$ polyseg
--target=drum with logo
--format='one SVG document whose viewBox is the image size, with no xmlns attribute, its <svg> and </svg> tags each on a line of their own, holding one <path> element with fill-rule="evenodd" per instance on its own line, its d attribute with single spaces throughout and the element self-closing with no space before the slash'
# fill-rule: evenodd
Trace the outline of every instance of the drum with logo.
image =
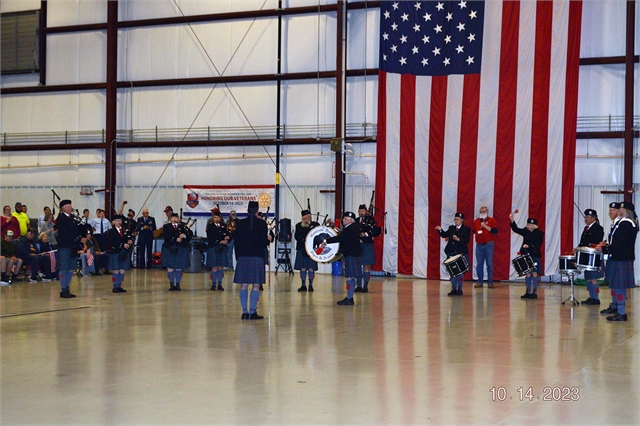
<svg viewBox="0 0 640 426">
<path fill-rule="evenodd" d="M 338 235 L 340 231 L 332 227 L 322 226 L 316 226 L 310 230 L 305 239 L 305 249 L 312 260 L 321 263 L 329 263 L 338 260 L 340 257 L 339 249 L 340 247 L 339 243 L 331 243 L 322 248 L 322 243 L 327 239 Z"/>
<path fill-rule="evenodd" d="M 465 256 L 461 254 L 457 254 L 445 260 L 444 264 L 448 272 L 452 278 L 463 274 L 469 270 L 469 265 Z"/>
<path fill-rule="evenodd" d="M 520 277 L 524 276 L 528 274 L 536 271 L 536 267 L 534 262 L 529 254 L 524 254 L 513 259 L 512 262 L 515 270 Z"/>
</svg>

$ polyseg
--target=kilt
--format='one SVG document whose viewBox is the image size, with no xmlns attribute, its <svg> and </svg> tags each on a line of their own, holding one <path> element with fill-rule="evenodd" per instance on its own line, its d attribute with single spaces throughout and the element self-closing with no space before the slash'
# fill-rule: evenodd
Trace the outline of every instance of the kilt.
<svg viewBox="0 0 640 426">
<path fill-rule="evenodd" d="M 374 250 L 374 243 L 361 243 L 362 250 L 361 263 L 363 265 L 374 265 L 376 262 Z"/>
<path fill-rule="evenodd" d="M 536 258 L 532 257 L 532 259 L 534 263 L 536 268 L 536 272 L 538 276 L 539 277 L 543 276 L 543 268 L 541 260 L 541 258 Z"/>
<path fill-rule="evenodd" d="M 604 273 L 601 271 L 584 271 L 584 279 L 587 281 L 600 278 L 604 276 Z"/>
<path fill-rule="evenodd" d="M 77 259 L 78 259 L 77 255 L 72 257 L 71 255 L 73 250 L 72 248 L 58 248 L 57 267 L 58 271 L 72 271 L 76 270 L 77 266 Z"/>
<path fill-rule="evenodd" d="M 123 270 L 128 271 L 131 267 L 131 257 L 129 253 L 124 261 L 119 261 L 119 253 L 109 253 L 108 269 L 112 271 Z M 95 263 L 95 258 L 94 261 Z"/>
<path fill-rule="evenodd" d="M 225 245 L 221 245 L 216 247 L 211 247 L 207 249 L 207 256 L 206 267 L 224 267 L 228 266 L 228 250 Z M 221 253 L 217 253 L 215 249 L 219 249 L 221 247 L 223 249 Z"/>
<path fill-rule="evenodd" d="M 236 262 L 236 266 L 234 274 L 233 282 L 237 284 L 263 284 L 265 281 L 265 267 L 264 258 L 260 257 L 237 257 Z"/>
<path fill-rule="evenodd" d="M 634 261 L 613 261 L 609 260 L 607 263 L 607 277 L 610 289 L 618 289 L 635 288 L 635 282 L 633 265 Z"/>
<path fill-rule="evenodd" d="M 362 271 L 360 257 L 350 256 L 346 256 L 344 259 L 344 276 L 348 278 L 357 277 L 362 277 Z"/>
<path fill-rule="evenodd" d="M 319 270 L 317 262 L 310 258 L 306 252 L 307 251 L 303 248 L 296 250 L 296 254 L 294 268 L 296 270 L 307 269 L 311 269 L 315 271 Z"/>
<path fill-rule="evenodd" d="M 171 254 L 168 248 L 162 247 L 162 266 L 167 268 L 176 269 L 183 269 L 189 267 L 190 265 L 188 250 L 186 247 L 178 247 L 178 254 Z"/>
</svg>

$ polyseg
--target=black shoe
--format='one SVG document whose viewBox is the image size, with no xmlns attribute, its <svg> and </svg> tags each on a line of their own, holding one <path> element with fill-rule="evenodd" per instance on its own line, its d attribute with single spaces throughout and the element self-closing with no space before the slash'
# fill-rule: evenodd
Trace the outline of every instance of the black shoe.
<svg viewBox="0 0 640 426">
<path fill-rule="evenodd" d="M 60 292 L 60 297 L 63 298 L 75 298 L 76 296 L 77 295 L 73 294 L 67 289 Z"/>
<path fill-rule="evenodd" d="M 124 288 L 120 287 L 115 287 L 117 288 L 113 288 L 112 292 L 115 293 L 125 293 L 127 292 Z"/>
<path fill-rule="evenodd" d="M 449 296 L 456 296 L 458 295 L 457 290 L 453 290 L 451 291 L 446 295 Z"/>
<path fill-rule="evenodd" d="M 250 314 L 246 313 L 243 313 L 241 317 L 241 320 L 249 320 L 249 318 Z"/>
<path fill-rule="evenodd" d="M 628 319 L 627 314 L 621 315 L 617 313 L 615 315 L 607 317 L 606 319 L 609 321 L 619 322 L 622 321 L 626 322 Z"/>
<path fill-rule="evenodd" d="M 581 302 L 583 305 L 587 305 L 590 304 L 590 303 L 593 299 L 589 297 L 589 298 Z"/>
<path fill-rule="evenodd" d="M 368 293 L 369 291 L 368 287 L 366 284 L 362 289 L 362 293 Z"/>
<path fill-rule="evenodd" d="M 354 293 L 361 293 L 363 291 L 362 287 L 358 286 L 356 286 L 354 290 Z"/>
<path fill-rule="evenodd" d="M 175 289 L 175 291 L 181 291 L 181 289 L 180 284 L 176 284 Z"/>
<path fill-rule="evenodd" d="M 222 285 L 220 283 L 217 287 L 218 290 L 220 291 L 224 291 L 224 289 Z"/>
<path fill-rule="evenodd" d="M 584 302 L 583 303 L 583 304 L 590 305 L 600 305 L 601 303 L 599 299 L 595 299 L 591 298 Z"/>
<path fill-rule="evenodd" d="M 301 292 L 307 292 L 307 288 L 306 285 L 301 285 L 301 287 L 296 291 Z"/>
<path fill-rule="evenodd" d="M 216 289 L 216 285 L 214 284 L 213 283 L 210 289 L 211 291 L 215 291 Z"/>
<path fill-rule="evenodd" d="M 260 284 L 259 291 L 264 291 L 263 284 Z"/>
<path fill-rule="evenodd" d="M 600 311 L 600 314 L 616 314 L 617 312 L 617 308 L 614 308 L 610 306 L 608 308 Z"/>
<path fill-rule="evenodd" d="M 255 312 L 251 314 L 247 314 L 249 315 L 248 319 L 251 320 L 259 320 L 264 318 L 264 317 L 258 314 L 256 310 Z"/>
<path fill-rule="evenodd" d="M 168 291 L 178 291 L 176 287 L 177 286 L 171 285 Z"/>
<path fill-rule="evenodd" d="M 313 286 L 310 284 L 308 288 L 309 293 L 310 292 L 313 292 L 314 290 Z"/>
<path fill-rule="evenodd" d="M 538 299 L 538 297 L 537 293 L 532 293 L 531 295 L 530 293 L 529 299 Z"/>
<path fill-rule="evenodd" d="M 458 296 L 462 296 L 463 295 L 463 291 L 462 290 L 458 290 L 457 293 Z"/>
<path fill-rule="evenodd" d="M 531 298 L 531 294 L 527 293 L 526 293 L 519 298 L 524 299 L 529 299 Z"/>
<path fill-rule="evenodd" d="M 354 303 L 353 298 L 349 298 L 345 297 L 344 299 L 337 302 L 338 305 L 354 305 Z"/>
</svg>

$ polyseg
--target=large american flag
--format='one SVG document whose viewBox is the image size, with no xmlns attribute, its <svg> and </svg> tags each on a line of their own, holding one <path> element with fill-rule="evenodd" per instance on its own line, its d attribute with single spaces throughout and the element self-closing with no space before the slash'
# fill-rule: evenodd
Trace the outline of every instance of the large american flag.
<svg viewBox="0 0 640 426">
<path fill-rule="evenodd" d="M 494 254 L 494 279 L 516 278 L 511 262 L 516 256 L 523 239 L 510 231 L 508 214 L 517 210 L 516 223 L 523 228 L 527 217 L 536 218 L 545 235 L 543 263 L 547 274 L 557 271 L 558 256 L 573 248 L 573 201 L 579 55 L 582 6 L 581 1 L 493 1 L 471 1 L 411 2 L 407 1 L 381 2 L 376 190 L 376 208 L 386 212 L 386 234 L 375 243 L 379 261 L 376 269 L 437 279 L 449 277 L 443 266 L 445 243 L 433 228 L 452 224 L 455 212 L 463 212 L 470 227 L 481 205 L 486 205 L 499 225 Z"/>
</svg>

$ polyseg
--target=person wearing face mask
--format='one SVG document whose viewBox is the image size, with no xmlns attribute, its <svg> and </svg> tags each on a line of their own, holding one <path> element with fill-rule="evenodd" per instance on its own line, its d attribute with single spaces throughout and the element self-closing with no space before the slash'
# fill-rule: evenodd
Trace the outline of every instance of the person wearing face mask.
<svg viewBox="0 0 640 426">
<path fill-rule="evenodd" d="M 535 218 L 528 218 L 526 228 L 518 228 L 514 220 L 513 214 L 509 214 L 510 224 L 512 230 L 523 237 L 523 243 L 519 253 L 530 255 L 534 263 L 536 268 L 533 272 L 526 274 L 525 283 L 526 281 L 526 293 L 520 299 L 538 299 L 537 291 L 539 282 L 539 277 L 543 272 L 541 260 L 542 255 L 541 251 L 541 247 L 544 241 L 544 232 L 539 229 Z"/>
<path fill-rule="evenodd" d="M 475 256 L 476 262 L 477 283 L 474 286 L 474 288 L 482 288 L 484 283 L 484 269 L 485 263 L 487 270 L 487 280 L 488 288 L 494 288 L 493 279 L 493 265 L 494 239 L 498 232 L 498 226 L 497 221 L 493 218 L 488 216 L 488 206 L 481 206 L 479 212 L 479 217 L 475 219 L 473 226 L 473 230 L 476 242 Z"/>
<path fill-rule="evenodd" d="M 448 242 L 445 248 L 445 254 L 450 257 L 460 254 L 464 256 L 468 262 L 468 244 L 470 240 L 471 230 L 469 227 L 464 224 L 464 213 L 456 212 L 454 218 L 454 225 L 451 225 L 446 231 L 440 226 L 434 227 L 442 238 L 448 238 Z M 447 296 L 463 296 L 463 290 L 462 290 L 464 279 L 464 274 L 462 274 L 451 278 L 452 290 Z"/>
</svg>

